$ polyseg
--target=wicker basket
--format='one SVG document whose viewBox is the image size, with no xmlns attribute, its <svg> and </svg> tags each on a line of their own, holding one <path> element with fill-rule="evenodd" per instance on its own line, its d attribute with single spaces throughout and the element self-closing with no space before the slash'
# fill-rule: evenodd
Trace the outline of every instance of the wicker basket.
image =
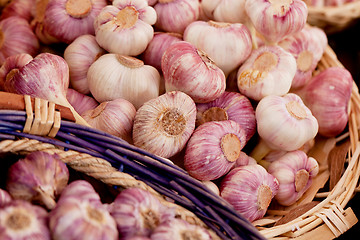
<svg viewBox="0 0 360 240">
<path fill-rule="evenodd" d="M 360 121 L 360 96 L 355 82 L 349 108 L 349 116 L 348 132 L 336 138 L 316 138 L 315 145 L 308 153 L 318 160 L 321 169 L 310 190 L 293 206 L 285 208 L 271 207 L 265 217 L 252 223 L 250 223 L 239 214 L 224 200 L 211 192 L 200 182 L 192 178 L 183 170 L 167 160 L 153 155 L 133 146 L 118 138 L 97 130 L 78 124 L 69 109 L 38 99 L 8 93 L 0 92 L 0 141 L 0 153 L 22 154 L 40 150 L 59 154 L 61 158 L 70 168 L 94 178 L 112 188 L 121 189 L 137 186 L 151 191 L 165 203 L 171 205 L 176 206 L 179 217 L 193 223 L 207 227 L 215 239 L 287 239 L 296 237 L 300 239 L 332 239 L 340 235 L 349 229 L 358 221 L 351 208 L 345 208 L 356 191 L 360 172 L 359 156 L 360 152 L 360 144 L 358 132 L 358 128 Z M 325 183 L 329 181 L 330 171 L 327 161 L 334 149 L 341 148 L 343 142 L 349 142 L 345 149 L 345 153 L 340 156 L 346 163 L 347 167 L 330 192 L 323 191 Z M 328 47 L 314 75 L 330 66 L 342 66 L 332 49 Z"/>
<path fill-rule="evenodd" d="M 356 1 L 339 6 L 335 7 L 328 6 L 324 7 L 318 7 L 308 6 L 308 16 L 307 20 L 310 25 L 319 27 L 325 30 L 327 34 L 337 33 L 349 27 L 358 21 L 360 17 L 360 1 L 356 0 Z"/>
</svg>

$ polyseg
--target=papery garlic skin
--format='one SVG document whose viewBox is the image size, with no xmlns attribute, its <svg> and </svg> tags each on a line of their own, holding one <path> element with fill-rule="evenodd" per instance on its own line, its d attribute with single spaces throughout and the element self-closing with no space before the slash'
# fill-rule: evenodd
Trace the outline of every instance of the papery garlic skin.
<svg viewBox="0 0 360 240">
<path fill-rule="evenodd" d="M 199 180 L 215 180 L 225 175 L 232 168 L 239 157 L 242 149 L 246 143 L 246 133 L 239 124 L 231 120 L 225 120 L 223 121 L 213 121 L 205 123 L 195 129 L 195 130 L 187 143 L 184 159 L 184 167 L 190 175 Z"/>
<path fill-rule="evenodd" d="M 245 9 L 245 0 L 202 0 L 200 4 L 206 16 L 210 19 L 221 22 L 236 23 L 245 23 L 248 19 Z"/>
<path fill-rule="evenodd" d="M 129 142 L 131 141 L 132 137 L 132 128 L 136 113 L 136 110 L 133 104 L 128 101 L 124 99 L 119 98 L 111 101 L 103 102 L 95 108 L 87 111 L 82 114 L 81 115 L 88 124 L 94 128 L 101 130 L 110 134 L 121 138 Z"/>
<path fill-rule="evenodd" d="M 95 32 L 93 23 L 96 17 L 99 13 L 107 4 L 106 0 L 49 0 L 46 7 L 44 18 L 42 23 L 47 34 L 55 38 L 61 42 L 69 44 L 78 37 L 82 35 L 89 34 L 93 35 Z"/>
<path fill-rule="evenodd" d="M 39 206 L 33 205 L 27 201 L 19 200 L 14 200 L 1 209 L 0 207 L 0 239 L 11 239 L 24 240 L 29 239 L 50 240 L 51 238 L 49 230 L 47 226 L 48 213 L 45 209 Z"/>
<path fill-rule="evenodd" d="M 273 161 L 269 166 L 267 170 L 271 174 L 279 181 L 279 190 L 275 198 L 277 202 L 284 206 L 289 206 L 293 204 L 304 195 L 304 193 L 308 190 L 312 183 L 313 178 L 316 177 L 319 171 L 319 166 L 316 160 L 312 157 L 308 157 L 305 152 L 298 150 L 289 152 L 282 156 L 277 160 Z"/>
<path fill-rule="evenodd" d="M 6 187 L 11 196 L 15 199 L 20 199 L 37 203 L 44 205 L 47 209 L 51 209 L 55 207 L 57 197 L 59 196 L 68 183 L 69 177 L 69 172 L 67 167 L 56 154 L 53 155 L 46 152 L 36 151 L 29 154 L 23 159 L 19 160 L 10 166 L 6 184 Z"/>
<path fill-rule="evenodd" d="M 233 92 L 225 91 L 221 96 L 214 100 L 206 103 L 197 103 L 196 106 L 197 109 L 196 126 L 198 126 L 206 122 L 213 121 L 232 120 L 236 122 L 245 130 L 246 134 L 246 141 L 250 140 L 251 137 L 255 134 L 256 130 L 256 124 L 255 111 L 250 100 L 245 96 L 237 92 Z"/>
<path fill-rule="evenodd" d="M 4 85 L 7 80 L 8 79 L 12 77 L 21 68 L 33 60 L 32 56 L 26 53 L 22 53 L 14 55 L 13 55 L 7 58 L 6 58 L 4 62 L 0 68 L 0 90 L 4 90 Z"/>
<path fill-rule="evenodd" d="M 106 207 L 100 203 L 91 202 L 83 199 L 81 197 L 69 197 L 61 199 L 53 210 L 49 214 L 49 228 L 51 231 L 52 239 L 56 240 L 69 239 L 83 239 L 96 240 L 100 239 L 109 240 L 113 240 L 118 239 L 118 234 L 115 221 L 111 216 Z"/>
<path fill-rule="evenodd" d="M 200 5 L 199 0 L 160 0 L 153 6 L 157 14 L 157 20 L 154 26 L 166 32 L 170 32 L 183 33 L 187 25 L 188 25 L 192 22 L 197 20 L 199 16 L 200 12 Z"/>
<path fill-rule="evenodd" d="M 237 84 L 240 92 L 250 98 L 254 100 L 258 101 L 264 97 L 271 95 L 281 96 L 289 92 L 297 68 L 296 61 L 293 55 L 278 46 L 271 46 L 265 45 L 252 51 L 251 55 L 249 57 L 240 67 L 237 74 Z"/>
<path fill-rule="evenodd" d="M 183 219 L 176 218 L 169 221 L 163 223 L 158 226 L 151 235 L 151 239 L 154 240 L 177 239 L 180 240 L 188 239 L 205 240 L 212 240 L 211 236 L 208 231 L 204 228 L 200 226 L 191 224 Z"/>
<path fill-rule="evenodd" d="M 122 98 L 132 103 L 135 107 L 137 109 L 148 100 L 155 98 L 159 96 L 160 78 L 160 73 L 153 67 L 149 65 L 145 65 L 141 60 L 132 57 L 109 53 L 102 56 L 91 65 L 87 75 L 90 91 L 94 98 L 99 102 L 110 101 L 118 98 Z"/>
<path fill-rule="evenodd" d="M 11 16 L 0 21 L 0 66 L 4 63 L 6 58 L 16 54 L 26 53 L 32 56 L 36 55 L 39 49 L 39 42 L 37 38 L 31 29 L 30 25 L 27 20 L 18 16 Z"/>
<path fill-rule="evenodd" d="M 171 220 L 175 217 L 175 210 L 164 205 L 154 196 L 149 191 L 138 188 L 129 188 L 120 192 L 116 197 L 111 208 L 110 212 L 116 222 L 120 238 L 124 239 L 129 237 L 138 236 L 149 236 L 158 225 Z"/>
<path fill-rule="evenodd" d="M 64 58 L 68 65 L 69 66 L 70 82 L 71 87 L 81 93 L 85 94 L 89 94 L 90 92 L 87 79 L 87 72 L 92 63 L 96 61 L 100 56 L 106 53 L 105 50 L 100 47 L 96 41 L 95 36 L 89 34 L 85 34 L 78 37 L 64 49 Z"/>
<path fill-rule="evenodd" d="M 152 39 L 154 34 L 154 30 L 152 26 L 156 20 L 156 13 L 153 7 L 149 6 L 148 5 L 146 0 L 127 0 L 129 1 L 114 0 L 112 4 L 104 7 L 96 18 L 94 24 L 96 40 L 101 47 L 111 53 L 118 53 L 118 54 L 134 56 L 141 54 L 146 48 L 149 43 Z"/>
<path fill-rule="evenodd" d="M 197 103 L 212 101 L 224 93 L 226 85 L 226 79 L 223 71 L 210 59 L 206 53 L 198 49 L 192 44 L 186 41 L 182 41 L 173 44 L 167 49 L 163 55 L 161 65 L 165 81 L 165 87 L 167 92 L 172 91 L 182 91 L 189 95 Z"/>
<path fill-rule="evenodd" d="M 277 194 L 279 187 L 279 183 L 275 177 L 270 174 L 261 166 L 257 164 L 253 164 L 235 168 L 228 173 L 221 182 L 220 187 L 220 195 L 233 206 L 236 210 L 250 221 L 252 222 L 263 217 L 265 214 L 272 200 Z"/>
<path fill-rule="evenodd" d="M 72 198 L 79 199 L 97 204 L 100 204 L 101 202 L 100 196 L 95 190 L 91 183 L 85 180 L 81 179 L 76 179 L 78 180 L 74 180 L 67 185 L 63 190 L 58 200 L 59 202 L 63 200 L 63 199 Z"/>
<path fill-rule="evenodd" d="M 274 95 L 268 96 L 259 101 L 255 111 L 257 123 L 257 130 L 259 135 L 267 144 L 272 150 L 280 150 L 291 151 L 296 150 L 303 146 L 307 142 L 314 138 L 318 132 L 319 126 L 317 120 L 313 115 L 309 108 L 307 107 L 299 96 L 293 93 L 289 93 L 283 96 L 276 96 Z"/>
<path fill-rule="evenodd" d="M 182 35 L 177 33 L 161 32 L 155 32 L 153 39 L 150 41 L 146 49 L 142 54 L 141 60 L 142 59 L 143 60 L 145 64 L 153 66 L 160 72 L 162 71 L 161 68 L 161 59 L 166 49 L 172 44 L 176 42 L 182 41 L 183 39 Z"/>
<path fill-rule="evenodd" d="M 335 137 L 343 131 L 347 125 L 349 117 L 348 110 L 353 84 L 353 79 L 351 74 L 347 69 L 340 67 L 329 67 L 317 75 L 312 78 L 306 86 L 297 92 L 302 98 L 313 114 L 316 118 L 319 124 L 319 134 L 328 137 Z"/>
<path fill-rule="evenodd" d="M 276 43 L 285 37 L 295 33 L 299 31 L 304 27 L 307 20 L 308 11 L 307 6 L 304 1 L 300 0 L 286 0 L 282 1 L 266 0 L 254 0 L 250 1 L 245 1 L 245 9 L 248 16 L 256 30 L 271 44 Z"/>
<path fill-rule="evenodd" d="M 323 44 L 320 40 L 313 36 L 310 30 L 303 30 L 285 38 L 278 43 L 279 46 L 283 48 L 288 52 L 289 52 L 295 57 L 297 65 L 297 70 L 292 82 L 291 88 L 294 89 L 302 87 L 311 79 L 313 71 L 314 71 L 324 52 Z"/>
<path fill-rule="evenodd" d="M 180 91 L 174 91 L 163 94 L 154 99 L 148 101 L 141 107 L 137 111 L 134 122 L 133 129 L 133 137 L 134 145 L 150 152 L 166 158 L 173 156 L 184 148 L 195 128 L 196 108 L 195 104 L 191 97 Z"/>
<path fill-rule="evenodd" d="M 252 50 L 252 40 L 250 32 L 245 25 L 238 23 L 230 23 L 210 21 L 206 22 L 202 21 L 195 21 L 188 25 L 185 30 L 183 36 L 184 40 L 193 44 L 198 49 L 200 49 L 206 53 L 224 73 L 227 76 L 232 71 L 239 67 L 249 56 Z"/>
<path fill-rule="evenodd" d="M 66 95 L 66 97 L 70 104 L 74 107 L 75 111 L 79 113 L 80 115 L 86 111 L 93 109 L 95 109 L 99 104 L 93 97 L 80 93 L 73 89 L 69 88 L 68 89 Z"/>
<path fill-rule="evenodd" d="M 12 198 L 9 193 L 5 190 L 4 189 L 0 189 L 0 209 L 2 208 L 9 203 L 12 202 Z"/>
</svg>

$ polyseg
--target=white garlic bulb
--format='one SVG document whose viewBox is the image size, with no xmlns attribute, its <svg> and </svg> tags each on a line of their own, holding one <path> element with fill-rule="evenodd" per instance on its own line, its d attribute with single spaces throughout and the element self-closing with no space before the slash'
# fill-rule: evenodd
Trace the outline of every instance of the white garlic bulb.
<svg viewBox="0 0 360 240">
<path fill-rule="evenodd" d="M 185 146 L 195 128 L 196 108 L 194 101 L 186 94 L 180 91 L 170 91 L 154 99 L 148 101 L 141 107 L 137 111 L 133 127 L 133 137 L 134 145 L 150 152 L 166 158 L 170 157 L 181 151 Z"/>
<path fill-rule="evenodd" d="M 92 64 L 89 69 L 87 75 L 90 91 L 96 100 L 101 103 L 101 102 L 114 100 L 118 98 L 122 98 L 132 103 L 137 110 L 144 102 L 159 96 L 160 80 L 160 75 L 156 68 L 149 65 L 144 65 L 143 61 L 140 60 L 133 57 L 110 53 L 103 55 Z"/>
<path fill-rule="evenodd" d="M 245 4 L 246 0 L 202 0 L 200 4 L 203 11 L 208 18 L 217 21 L 221 22 L 236 23 L 246 23 L 248 19 L 245 9 Z"/>
</svg>

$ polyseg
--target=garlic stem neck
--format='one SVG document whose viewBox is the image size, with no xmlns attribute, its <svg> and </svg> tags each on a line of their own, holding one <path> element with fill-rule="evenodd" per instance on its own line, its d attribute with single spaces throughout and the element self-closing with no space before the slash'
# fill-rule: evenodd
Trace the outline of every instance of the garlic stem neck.
<svg viewBox="0 0 360 240">
<path fill-rule="evenodd" d="M 279 60 L 277 55 L 271 52 L 264 52 L 256 58 L 253 65 L 254 69 L 255 69 L 261 72 L 268 72 L 274 69 L 277 65 Z"/>
<path fill-rule="evenodd" d="M 260 139 L 260 140 L 257 144 L 252 151 L 249 156 L 255 159 L 258 163 L 272 150 L 266 143 L 263 139 Z"/>
<path fill-rule="evenodd" d="M 209 20 L 208 23 L 210 26 L 217 28 L 225 28 L 230 26 L 231 25 L 230 23 L 220 22 L 212 21 L 214 20 Z"/>
<path fill-rule="evenodd" d="M 209 68 L 216 68 L 214 67 L 215 63 L 206 53 L 201 50 L 197 49 L 197 52 L 198 54 L 201 58 L 205 65 Z"/>
<path fill-rule="evenodd" d="M 258 189 L 257 197 L 257 201 L 258 209 L 261 210 L 266 210 L 269 206 L 271 202 L 272 198 L 272 192 L 269 186 L 265 185 L 261 185 Z"/>
<path fill-rule="evenodd" d="M 50 194 L 41 190 L 38 190 L 39 194 L 40 202 L 42 202 L 45 206 L 47 209 L 52 210 L 56 205 L 56 200 L 55 202 L 53 194 Z"/>
<path fill-rule="evenodd" d="M 86 209 L 87 215 L 92 221 L 94 221 L 98 223 L 102 223 L 104 221 L 104 217 L 102 213 L 98 210 L 96 208 L 92 207 L 89 204 Z"/>
<path fill-rule="evenodd" d="M 277 17 L 282 17 L 286 15 L 290 8 L 290 6 L 293 2 L 293 0 L 269 0 L 269 1 L 271 5 L 271 9 L 273 14 L 279 16 Z"/>
<path fill-rule="evenodd" d="M 5 80 L 6 82 L 12 79 L 14 75 L 18 73 L 19 71 L 19 69 L 15 68 L 9 71 L 9 72 L 6 76 Z"/>
<path fill-rule="evenodd" d="M 295 188 L 296 192 L 299 192 L 305 188 L 309 180 L 309 172 L 304 169 L 300 169 L 302 170 L 297 171 L 295 177 Z"/>
<path fill-rule="evenodd" d="M 68 0 L 66 3 L 65 8 L 66 12 L 71 16 L 75 18 L 83 18 L 85 17 L 91 12 L 92 8 L 92 4 L 91 0 Z"/>
<path fill-rule="evenodd" d="M 30 226 L 31 222 L 31 219 L 29 215 L 22 211 L 18 209 L 16 209 L 8 216 L 7 217 L 5 222 L 5 226 L 13 230 L 22 230 Z"/>
<path fill-rule="evenodd" d="M 106 107 L 108 103 L 109 102 L 103 102 L 93 110 L 91 116 L 89 117 L 94 118 L 95 118 L 99 116 L 104 110 Z"/>
<path fill-rule="evenodd" d="M 223 108 L 217 107 L 212 107 L 203 112 L 202 117 L 202 119 L 201 124 L 206 122 L 215 121 L 219 121 L 228 120 L 228 116 L 227 112 Z"/>
<path fill-rule="evenodd" d="M 297 62 L 297 66 L 299 70 L 304 72 L 309 71 L 313 61 L 313 53 L 311 51 L 305 50 L 306 51 L 302 51 L 298 56 L 296 62 Z"/>
<path fill-rule="evenodd" d="M 286 108 L 289 113 L 295 118 L 299 120 L 306 118 L 307 115 L 305 109 L 296 101 L 291 101 L 287 103 L 286 104 Z"/>
<path fill-rule="evenodd" d="M 4 34 L 1 28 L 0 29 L 0 48 L 3 46 L 4 42 Z"/>
<path fill-rule="evenodd" d="M 221 139 L 220 143 L 222 151 L 223 152 L 226 159 L 230 162 L 234 162 L 239 158 L 241 151 L 242 148 L 240 139 L 234 134 L 233 133 L 229 133 L 229 134 L 224 135 Z"/>
<path fill-rule="evenodd" d="M 138 19 L 139 13 L 133 6 L 127 6 L 119 11 L 115 18 L 115 24 L 120 27 L 123 28 L 129 28 L 133 27 L 136 23 Z"/>
<path fill-rule="evenodd" d="M 120 63 L 125 66 L 129 68 L 138 68 L 144 66 L 144 62 L 136 58 L 129 56 L 127 56 L 118 54 L 117 53 L 116 58 L 119 62 Z"/>
<path fill-rule="evenodd" d="M 167 111 L 161 113 L 158 119 L 158 121 L 160 124 L 164 132 L 170 135 L 175 136 L 182 134 L 185 130 L 186 124 L 186 120 L 184 116 L 175 109 L 171 109 L 169 110 L 165 110 Z"/>
</svg>

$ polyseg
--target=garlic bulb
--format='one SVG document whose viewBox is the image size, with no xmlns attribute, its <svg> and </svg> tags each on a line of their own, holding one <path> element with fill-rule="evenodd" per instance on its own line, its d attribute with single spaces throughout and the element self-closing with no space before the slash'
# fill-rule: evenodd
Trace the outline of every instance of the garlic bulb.
<svg viewBox="0 0 360 240">
<path fill-rule="evenodd" d="M 271 149 L 276 150 L 293 151 L 298 149 L 317 135 L 319 126 L 316 118 L 312 114 L 312 113 L 299 96 L 293 93 L 289 93 L 281 97 L 273 95 L 266 97 L 259 101 L 255 111 L 257 123 L 257 129 L 258 133 L 261 138 L 260 143 L 256 146 L 251 155 L 255 159 L 258 161 L 262 159 Z M 265 151 L 262 149 L 268 149 Z"/>
<path fill-rule="evenodd" d="M 132 137 L 132 128 L 136 113 L 135 107 L 128 101 L 124 99 L 119 98 L 111 101 L 103 102 L 95 108 L 85 112 L 81 115 L 87 123 L 94 128 L 101 130 L 115 136 L 117 136 L 129 142 L 131 141 Z"/>
<path fill-rule="evenodd" d="M 246 136 L 246 142 L 255 134 L 256 130 L 256 124 L 255 111 L 249 99 L 245 96 L 239 93 L 235 92 L 231 92 L 225 91 L 221 96 L 214 100 L 206 103 L 200 103 L 196 104 L 197 111 L 196 124 L 198 126 L 206 122 L 213 121 L 232 120 L 236 122 L 245 130 Z"/>
<path fill-rule="evenodd" d="M 64 199 L 71 198 L 80 199 L 83 201 L 87 201 L 92 202 L 97 204 L 101 203 L 101 199 L 99 194 L 95 191 L 94 187 L 88 181 L 80 179 L 76 179 L 78 180 L 74 180 L 67 185 L 63 190 L 58 201 L 62 201 Z"/>
<path fill-rule="evenodd" d="M 176 90 L 185 92 L 187 94 L 192 97 L 195 102 L 199 103 L 211 101 L 220 96 L 225 91 L 226 83 L 226 79 L 224 73 L 209 57 L 206 53 L 198 49 L 190 43 L 185 41 L 177 42 L 168 47 L 163 56 L 161 65 L 165 81 L 165 87 L 167 92 Z"/>
<path fill-rule="evenodd" d="M 297 65 L 297 70 L 293 79 L 292 83 L 291 88 L 294 89 L 302 87 L 311 79 L 313 71 L 314 71 L 324 52 L 324 49 L 321 42 L 316 38 L 313 35 L 310 30 L 303 30 L 285 38 L 278 43 L 279 46 L 283 48 L 288 52 L 289 52 L 295 57 Z"/>
<path fill-rule="evenodd" d="M 248 19 L 245 9 L 245 4 L 246 0 L 201 0 L 201 6 L 206 16 L 210 19 L 214 19 L 215 21 L 233 23 L 241 23 L 245 24 Z"/>
<path fill-rule="evenodd" d="M 122 98 L 132 103 L 137 110 L 144 102 L 159 96 L 160 76 L 159 72 L 153 67 L 149 65 L 144 65 L 144 62 L 133 57 L 109 53 L 102 56 L 93 63 L 90 67 L 87 75 L 90 92 L 98 102 L 110 101 L 118 98 Z"/>
<path fill-rule="evenodd" d="M 30 25 L 27 20 L 18 16 L 11 16 L 0 21 L 0 66 L 4 63 L 6 58 L 13 55 L 24 53 L 26 53 L 32 56 L 36 55 L 39 49 L 39 42 L 37 38 L 31 29 Z"/>
<path fill-rule="evenodd" d="M 202 182 L 208 189 L 214 193 L 219 196 L 220 195 L 220 191 L 218 186 L 212 181 L 206 180 L 207 181 L 202 181 Z"/>
<path fill-rule="evenodd" d="M 203 240 L 212 240 L 211 236 L 208 231 L 204 228 L 200 226 L 191 224 L 183 219 L 175 218 L 169 221 L 164 222 L 157 227 L 151 235 L 151 240 L 175 240 L 173 239 L 180 240 L 186 240 L 190 239 Z"/>
<path fill-rule="evenodd" d="M 87 79 L 87 72 L 92 63 L 96 61 L 100 56 L 106 53 L 105 50 L 100 47 L 96 41 L 95 36 L 87 34 L 78 37 L 70 44 L 65 48 L 64 54 L 64 58 L 68 65 L 69 66 L 70 82 L 71 87 L 81 93 L 85 94 L 89 94 L 90 92 Z"/>
<path fill-rule="evenodd" d="M 73 89 L 69 88 L 68 89 L 66 95 L 66 97 L 69 102 L 80 115 L 86 111 L 88 110 L 95 109 L 99 104 L 93 97 L 80 93 Z"/>
<path fill-rule="evenodd" d="M 168 92 L 154 99 L 148 101 L 141 107 L 137 111 L 134 122 L 133 129 L 133 137 L 134 145 L 165 158 L 168 158 L 180 152 L 185 146 L 195 128 L 196 108 L 194 101 L 189 96 L 182 92 L 178 91 L 171 91 L 173 92 Z"/>
<path fill-rule="evenodd" d="M 156 21 L 156 13 L 153 7 L 149 7 L 146 0 L 130 0 L 126 1 L 118 0 L 114 0 L 111 5 L 104 7 L 95 19 L 94 23 L 96 40 L 100 46 L 109 52 L 118 54 L 135 56 L 138 55 L 144 51 L 149 43 L 152 39 L 154 34 L 154 30 L 152 26 Z"/>
<path fill-rule="evenodd" d="M 11 196 L 15 199 L 20 199 L 35 202 L 45 206 L 48 209 L 52 209 L 56 204 L 56 200 L 68 183 L 69 177 L 69 172 L 65 163 L 61 161 L 57 155 L 53 155 L 46 152 L 36 151 L 29 154 L 23 159 L 21 159 L 10 166 L 8 171 L 9 173 L 7 179 L 6 187 Z"/>
<path fill-rule="evenodd" d="M 98 202 L 89 201 L 80 197 L 69 197 L 63 198 L 61 197 L 56 206 L 49 214 L 49 228 L 51 231 L 52 239 L 56 240 L 69 239 L 81 239 L 96 240 L 100 239 L 109 240 L 113 240 L 118 239 L 118 233 L 115 221 L 110 214 L 105 205 Z"/>
<path fill-rule="evenodd" d="M 318 27 L 307 25 L 303 28 L 302 32 L 306 32 L 315 39 L 313 41 L 320 43 L 320 44 L 324 50 L 324 52 L 328 45 L 328 39 L 326 34 L 324 30 Z"/>
<path fill-rule="evenodd" d="M 51 238 L 49 230 L 47 224 L 48 214 L 46 210 L 39 206 L 32 205 L 28 202 L 21 200 L 16 200 L 11 202 L 3 208 L 0 208 L 0 239 L 15 239 L 20 240 L 33 239 L 50 240 Z"/>
<path fill-rule="evenodd" d="M 146 49 L 143 53 L 142 55 L 142 59 L 144 63 L 150 65 L 154 67 L 160 72 L 162 71 L 161 68 L 161 59 L 166 49 L 172 44 L 176 42 L 178 42 L 182 40 L 182 35 L 177 33 L 161 32 L 155 32 L 153 39 L 150 41 Z"/>
<path fill-rule="evenodd" d="M 111 208 L 110 212 L 116 222 L 119 233 L 119 237 L 122 239 L 127 239 L 128 237 L 139 236 L 149 236 L 158 225 L 171 220 L 175 217 L 175 210 L 164 205 L 154 196 L 148 191 L 138 188 L 129 188 L 120 192 L 116 197 Z"/>
<path fill-rule="evenodd" d="M 155 25 L 155 27 L 160 29 L 166 32 L 170 32 L 183 33 L 187 25 L 188 25 L 192 22 L 197 20 L 199 16 L 200 12 L 200 5 L 199 0 L 158 0 L 158 2 L 153 6 L 157 14 L 157 19 Z"/>
<path fill-rule="evenodd" d="M 4 85 L 6 81 L 7 83 L 7 79 L 11 78 L 14 74 L 18 72 L 20 68 L 21 68 L 33 60 L 32 56 L 26 53 L 22 53 L 14 55 L 13 55 L 7 58 L 6 58 L 4 62 L 0 68 L 0 90 L 4 90 Z"/>
<path fill-rule="evenodd" d="M 33 19 L 32 12 L 32 8 L 34 4 L 35 0 L 12 0 L 1 10 L 1 14 L 0 18 L 1 20 L 7 18 L 11 16 L 18 16 L 23 18 L 29 22 Z"/>
<path fill-rule="evenodd" d="M 240 153 L 246 142 L 246 133 L 240 125 L 234 121 L 230 120 L 225 120 L 223 121 L 213 121 L 205 123 L 195 129 L 187 144 L 184 159 L 184 167 L 190 175 L 199 180 L 215 180 L 225 175 L 232 168 L 239 157 Z"/>
<path fill-rule="evenodd" d="M 9 203 L 12 202 L 12 198 L 9 193 L 5 190 L 4 189 L 0 189 L 0 209 L 2 208 Z"/>
<path fill-rule="evenodd" d="M 268 168 L 268 172 L 274 176 L 279 182 L 279 188 L 278 192 L 275 197 L 278 203 L 285 206 L 289 206 L 295 203 L 308 190 L 312 183 L 312 179 L 317 176 L 319 170 L 319 166 L 317 162 L 314 158 L 307 156 L 305 152 L 298 150 L 287 153 L 274 162 L 272 162 Z"/>
<path fill-rule="evenodd" d="M 271 95 L 276 95 L 281 96 L 289 92 L 297 68 L 296 61 L 293 55 L 278 46 L 269 46 L 265 45 L 254 50 L 246 61 L 240 67 L 237 74 L 237 83 L 240 92 L 250 98 L 258 101 L 264 97 Z"/>
<path fill-rule="evenodd" d="M 69 44 L 78 37 L 82 35 L 95 33 L 93 23 L 96 17 L 99 13 L 107 4 L 106 0 L 49 0 L 47 4 L 45 12 L 44 11 L 43 27 L 47 34 L 55 38 L 61 42 Z"/>
<path fill-rule="evenodd" d="M 351 95 L 353 84 L 353 79 L 351 73 L 343 67 L 329 67 L 311 79 L 302 89 L 297 92 L 302 98 L 304 102 L 309 108 L 318 121 L 319 127 L 319 134 L 328 137 L 333 137 L 341 133 L 347 125 L 349 116 L 348 115 L 348 107 Z"/>
<path fill-rule="evenodd" d="M 236 210 L 250 221 L 253 221 L 262 218 L 265 214 L 272 200 L 277 193 L 279 188 L 279 183 L 275 177 L 270 174 L 261 166 L 257 164 L 236 167 L 228 173 L 221 182 L 220 187 L 220 195 L 233 206 Z"/>
<path fill-rule="evenodd" d="M 206 53 L 225 74 L 227 76 L 232 71 L 239 67 L 248 57 L 252 50 L 252 40 L 250 32 L 245 25 L 238 23 L 229 23 L 210 21 L 206 22 L 202 21 L 195 21 L 188 25 L 185 30 L 183 36 L 184 40 L 193 44 L 198 49 L 200 49 Z"/>
<path fill-rule="evenodd" d="M 248 16 L 256 30 L 264 37 L 269 44 L 274 44 L 281 40 L 285 37 L 293 34 L 299 31 L 304 27 L 307 20 L 308 10 L 306 5 L 304 1 L 300 0 L 284 0 L 280 1 L 268 0 L 254 0 L 250 1 L 245 1 L 245 9 Z"/>
</svg>

